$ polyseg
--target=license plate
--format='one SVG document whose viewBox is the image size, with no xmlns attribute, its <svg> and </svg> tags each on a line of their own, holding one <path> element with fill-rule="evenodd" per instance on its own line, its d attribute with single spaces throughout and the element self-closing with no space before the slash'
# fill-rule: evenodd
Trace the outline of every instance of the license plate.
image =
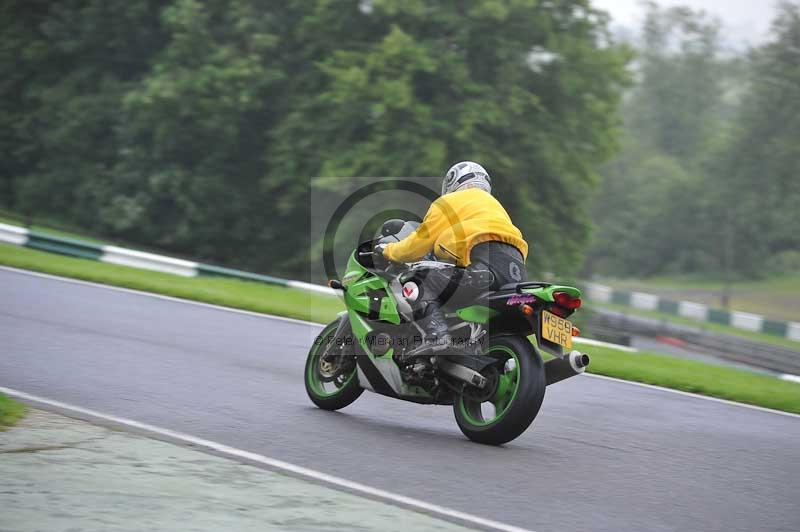
<svg viewBox="0 0 800 532">
<path fill-rule="evenodd" d="M 554 314 L 547 311 L 543 311 L 541 316 L 542 326 L 542 334 L 543 338 L 564 347 L 568 349 L 572 349 L 572 323 L 565 319 L 559 317 Z"/>
</svg>

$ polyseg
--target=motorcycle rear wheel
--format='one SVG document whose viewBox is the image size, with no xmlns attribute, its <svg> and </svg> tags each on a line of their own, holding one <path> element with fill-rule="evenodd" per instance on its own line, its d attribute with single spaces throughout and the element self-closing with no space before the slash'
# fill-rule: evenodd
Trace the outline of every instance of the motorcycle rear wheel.
<svg viewBox="0 0 800 532">
<path fill-rule="evenodd" d="M 546 383 L 544 365 L 539 353 L 525 337 L 509 335 L 500 335 L 490 338 L 489 347 L 484 354 L 498 358 L 499 378 L 495 379 L 495 391 L 484 401 L 463 395 L 457 397 L 453 404 L 455 418 L 463 434 L 473 441 L 484 444 L 497 445 L 507 443 L 522 434 L 532 423 L 539 411 L 544 398 Z"/>
<path fill-rule="evenodd" d="M 365 391 L 359 385 L 355 363 L 345 372 L 337 371 L 325 365 L 329 363 L 322 359 L 328 349 L 338 349 L 332 342 L 332 337 L 338 326 L 339 321 L 335 320 L 323 329 L 314 342 L 307 357 L 304 374 L 305 388 L 308 396 L 315 405 L 324 410 L 336 410 L 346 407 L 357 399 Z"/>
</svg>

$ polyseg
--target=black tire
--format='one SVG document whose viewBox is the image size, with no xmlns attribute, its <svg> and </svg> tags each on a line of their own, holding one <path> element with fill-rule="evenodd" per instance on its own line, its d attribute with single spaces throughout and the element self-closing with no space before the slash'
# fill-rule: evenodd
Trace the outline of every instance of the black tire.
<svg viewBox="0 0 800 532">
<path fill-rule="evenodd" d="M 326 393 L 320 388 L 318 371 L 319 357 L 323 353 L 327 343 L 326 339 L 335 333 L 339 322 L 338 318 L 323 329 L 317 337 L 308 354 L 304 372 L 304 380 L 306 392 L 313 403 L 319 408 L 332 411 L 346 407 L 356 400 L 364 391 L 359 385 L 355 367 L 348 374 L 343 385 L 334 391 Z"/>
<path fill-rule="evenodd" d="M 516 354 L 515 360 L 518 373 L 516 377 L 516 386 L 513 393 L 507 401 L 501 414 L 497 418 L 483 419 L 481 411 L 481 403 L 461 396 L 457 397 L 453 404 L 454 414 L 460 430 L 471 440 L 482 444 L 499 445 L 506 443 L 516 438 L 526 430 L 537 416 L 544 398 L 546 385 L 544 365 L 540 355 L 535 347 L 524 337 L 512 335 L 499 335 L 490 338 L 489 345 L 486 354 L 494 356 L 507 356 L 511 352 Z"/>
</svg>

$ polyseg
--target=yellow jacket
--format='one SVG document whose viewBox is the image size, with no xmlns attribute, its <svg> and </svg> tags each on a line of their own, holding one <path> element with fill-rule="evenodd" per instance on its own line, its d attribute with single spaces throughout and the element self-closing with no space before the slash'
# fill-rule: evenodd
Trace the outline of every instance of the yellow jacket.
<svg viewBox="0 0 800 532">
<path fill-rule="evenodd" d="M 521 233 L 512 223 L 509 216 L 501 204 L 490 194 L 478 188 L 469 188 L 442 196 L 433 202 L 419 227 L 400 242 L 388 244 L 384 251 L 384 257 L 397 262 L 410 262 L 421 259 L 428 252 L 433 251 L 438 259 L 464 267 L 470 264 L 470 250 L 477 244 L 490 241 L 498 241 L 513 245 L 521 251 L 523 258 L 527 258 L 528 246 Z"/>
</svg>

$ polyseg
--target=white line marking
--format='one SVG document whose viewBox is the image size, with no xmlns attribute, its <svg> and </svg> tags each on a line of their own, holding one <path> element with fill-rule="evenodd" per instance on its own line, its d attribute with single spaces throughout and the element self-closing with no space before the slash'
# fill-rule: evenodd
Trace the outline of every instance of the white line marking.
<svg viewBox="0 0 800 532">
<path fill-rule="evenodd" d="M 283 321 L 322 328 L 324 324 L 280 316 L 259 313 L 168 296 L 86 281 L 73 279 L 37 272 L 4 266 L 0 266 L 0 270 L 5 270 L 21 274 L 45 278 L 58 281 L 129 293 L 136 295 L 209 308 L 217 310 L 230 312 L 272 320 Z M 639 386 L 661 391 L 730 405 L 770 413 L 793 417 L 800 417 L 800 415 L 768 408 L 682 391 L 664 387 L 595 374 L 587 373 L 581 375 L 608 380 L 635 386 Z"/>
<path fill-rule="evenodd" d="M 227 445 L 129 419 L 107 414 L 30 394 L 13 389 L 0 386 L 0 393 L 22 400 L 49 406 L 65 411 L 84 415 L 122 425 L 212 451 L 228 457 L 241 459 L 265 465 L 272 469 L 291 473 L 303 477 L 315 480 L 372 498 L 418 510 L 431 515 L 447 518 L 463 523 L 506 532 L 532 532 L 532 531 L 437 505 L 420 500 L 379 489 L 314 470 Z"/>
</svg>

